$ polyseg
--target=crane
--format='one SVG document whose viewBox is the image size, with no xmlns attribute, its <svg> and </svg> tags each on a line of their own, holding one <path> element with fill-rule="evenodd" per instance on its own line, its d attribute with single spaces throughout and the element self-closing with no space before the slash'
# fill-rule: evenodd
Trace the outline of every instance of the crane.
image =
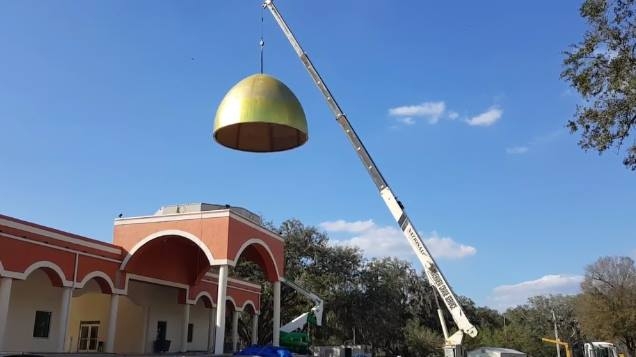
<svg viewBox="0 0 636 357">
<path fill-rule="evenodd" d="M 456 332 L 449 336 L 442 312 L 438 308 L 438 314 L 443 331 L 445 340 L 444 352 L 446 357 L 462 357 L 464 353 L 461 343 L 465 333 L 474 338 L 478 333 L 476 327 L 468 320 L 457 298 L 416 229 L 407 215 L 404 206 L 397 198 L 392 191 L 357 134 L 320 75 L 285 21 L 272 0 L 265 0 L 262 6 L 268 9 L 285 35 L 315 84 L 323 95 L 336 120 L 340 125 L 369 174 L 390 212 L 400 227 L 413 250 L 422 264 L 429 283 L 435 288 L 451 315 L 458 328 Z"/>
<path fill-rule="evenodd" d="M 295 283 L 287 279 L 283 278 L 281 282 L 292 288 L 297 292 L 301 294 L 314 303 L 315 305 L 311 310 L 298 316 L 288 323 L 280 327 L 280 337 L 281 345 L 289 348 L 293 351 L 299 353 L 307 353 L 310 343 L 309 332 L 300 332 L 306 324 L 314 324 L 317 326 L 322 326 L 322 320 L 324 303 L 322 299 L 313 293 L 301 287 Z"/>
</svg>

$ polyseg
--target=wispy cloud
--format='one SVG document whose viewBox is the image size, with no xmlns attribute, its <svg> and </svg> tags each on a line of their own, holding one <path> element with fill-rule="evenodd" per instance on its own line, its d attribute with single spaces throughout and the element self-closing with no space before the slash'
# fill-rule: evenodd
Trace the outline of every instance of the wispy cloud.
<svg viewBox="0 0 636 357">
<path fill-rule="evenodd" d="M 350 233 L 344 238 L 331 240 L 334 245 L 356 246 L 362 249 L 368 257 L 408 256 L 414 259 L 416 258 L 408 242 L 401 231 L 397 228 L 392 226 L 379 226 L 371 220 L 350 222 L 342 220 L 324 222 L 319 225 L 328 232 L 341 233 Z M 437 232 L 433 231 L 430 234 L 423 236 L 424 242 L 433 256 L 438 258 L 459 259 L 476 254 L 476 248 L 456 242 L 452 238 L 440 236 Z"/>
<path fill-rule="evenodd" d="M 529 148 L 525 146 L 516 146 L 512 147 L 506 148 L 506 153 L 513 155 L 517 155 L 524 154 L 528 152 Z"/>
<path fill-rule="evenodd" d="M 556 129 L 544 134 L 536 136 L 532 139 L 525 145 L 518 145 L 506 148 L 505 150 L 507 154 L 515 155 L 524 154 L 531 150 L 531 148 L 549 143 L 555 140 L 565 132 L 565 129 Z"/>
<path fill-rule="evenodd" d="M 553 294 L 577 294 L 580 290 L 580 284 L 584 277 L 579 275 L 555 274 L 553 275 L 546 275 L 540 278 L 515 284 L 498 286 L 493 289 L 489 305 L 499 311 L 503 311 L 509 308 L 527 303 L 528 298 L 533 296 Z"/>
<path fill-rule="evenodd" d="M 482 113 L 465 120 L 471 126 L 490 126 L 497 122 L 502 116 L 503 110 L 496 106 L 493 106 L 486 111 Z"/>
<path fill-rule="evenodd" d="M 426 102 L 416 105 L 411 105 L 401 106 L 389 109 L 389 116 L 398 117 L 401 121 L 408 125 L 410 125 L 414 123 L 413 117 L 425 118 L 430 124 L 436 124 L 446 110 L 446 104 L 442 101 L 435 102 Z M 411 119 L 405 122 L 404 122 L 404 118 Z"/>
<path fill-rule="evenodd" d="M 406 125 L 413 125 L 415 124 L 415 120 L 411 117 L 400 117 L 402 118 L 397 118 L 398 121 Z"/>
<path fill-rule="evenodd" d="M 430 124 L 437 124 L 443 118 L 450 120 L 457 120 L 461 115 L 456 111 L 448 109 L 445 101 L 428 101 L 420 104 L 400 106 L 388 109 L 389 116 L 394 117 L 400 123 L 404 125 L 415 125 L 418 119 L 424 119 Z M 463 120 L 467 124 L 473 126 L 488 126 L 492 125 L 500 119 L 504 111 L 499 106 L 493 106 L 485 112 Z"/>
</svg>

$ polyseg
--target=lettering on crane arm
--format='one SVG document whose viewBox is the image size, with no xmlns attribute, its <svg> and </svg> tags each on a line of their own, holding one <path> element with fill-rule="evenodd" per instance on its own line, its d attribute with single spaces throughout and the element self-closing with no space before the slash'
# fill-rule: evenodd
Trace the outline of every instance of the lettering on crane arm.
<svg viewBox="0 0 636 357">
<path fill-rule="evenodd" d="M 440 272 L 436 269 L 434 264 L 429 264 L 431 267 L 425 267 L 431 282 L 440 293 L 449 309 L 453 309 L 458 306 L 449 288 L 442 277 Z M 416 248 L 419 254 L 426 257 L 430 255 L 429 254 L 421 241 L 420 237 L 416 233 L 407 218 L 404 222 L 403 229 L 406 235 Z"/>
</svg>

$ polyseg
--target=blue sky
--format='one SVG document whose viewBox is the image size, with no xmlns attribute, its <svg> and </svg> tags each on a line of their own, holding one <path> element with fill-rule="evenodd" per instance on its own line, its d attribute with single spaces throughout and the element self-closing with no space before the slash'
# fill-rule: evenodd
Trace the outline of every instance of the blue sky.
<svg viewBox="0 0 636 357">
<path fill-rule="evenodd" d="M 582 152 L 564 126 L 580 100 L 559 77 L 563 50 L 580 38 L 586 26 L 578 16 L 578 2 L 478 2 L 380 1 L 376 2 L 332 1 L 314 2 L 281 0 L 276 3 L 346 113 L 433 252 L 453 289 L 483 305 L 501 308 L 524 302 L 526 296 L 548 292 L 576 292 L 584 267 L 604 255 L 636 255 L 635 176 L 621 165 L 622 156 L 614 151 L 601 155 Z M 309 120 L 310 142 L 295 151 L 264 155 L 231 151 L 212 142 L 210 134 L 216 107 L 227 90 L 239 80 L 258 71 L 261 8 L 258 1 L 60 1 L 56 2 L 2 1 L 0 5 L 0 213 L 110 242 L 113 218 L 120 213 L 129 216 L 150 214 L 163 205 L 190 202 L 228 203 L 250 209 L 277 223 L 293 217 L 326 230 L 337 244 L 357 244 L 370 256 L 395 255 L 418 264 L 352 149 L 298 59 L 269 14 L 264 14 L 265 72 L 280 78 L 298 95 Z"/>
</svg>

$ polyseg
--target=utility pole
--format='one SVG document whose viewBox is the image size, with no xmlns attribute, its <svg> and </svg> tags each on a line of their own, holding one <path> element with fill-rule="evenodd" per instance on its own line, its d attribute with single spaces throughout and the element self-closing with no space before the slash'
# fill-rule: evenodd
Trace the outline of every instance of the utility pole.
<svg viewBox="0 0 636 357">
<path fill-rule="evenodd" d="M 555 313 L 553 309 L 551 310 L 554 324 L 554 330 L 555 338 L 558 342 L 559 340 L 558 334 L 557 323 Z M 557 357 L 560 357 L 560 345 L 558 344 L 556 344 Z"/>
</svg>

